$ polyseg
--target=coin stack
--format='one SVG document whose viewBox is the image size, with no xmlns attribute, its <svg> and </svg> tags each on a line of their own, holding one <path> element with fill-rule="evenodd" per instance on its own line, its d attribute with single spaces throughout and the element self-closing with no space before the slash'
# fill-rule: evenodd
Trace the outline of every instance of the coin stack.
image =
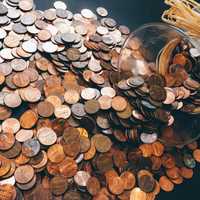
<svg viewBox="0 0 200 200">
<path fill-rule="evenodd" d="M 174 100 L 189 97 L 191 93 L 198 95 L 197 87 L 199 83 L 192 79 L 184 79 L 185 88 L 172 90 L 166 84 L 165 76 L 153 73 L 148 78 L 140 76 L 130 77 L 126 80 L 119 82 L 118 61 L 121 47 L 130 33 L 129 28 L 123 25 L 118 25 L 116 21 L 108 16 L 108 11 L 102 7 L 96 8 L 96 14 L 88 9 L 84 9 L 79 13 L 74 14 L 67 9 L 67 5 L 61 1 L 55 1 L 52 8 L 44 11 L 36 10 L 34 4 L 31 0 L 5 0 L 0 5 L 0 83 L 1 87 L 0 96 L 0 118 L 1 122 L 0 145 L 0 200 L 28 200 L 32 199 L 51 200 L 79 200 L 83 199 L 106 200 L 113 199 L 130 200 L 154 200 L 161 190 L 171 192 L 176 184 L 180 184 L 186 179 L 192 178 L 196 162 L 200 162 L 200 150 L 196 141 L 184 147 L 170 148 L 160 142 L 157 126 L 160 122 L 171 125 L 173 121 L 172 115 L 163 110 L 161 104 L 176 106 L 180 109 L 183 105 Z M 181 62 L 184 56 L 181 49 L 178 56 L 175 52 L 173 64 L 170 68 L 173 72 L 179 69 L 177 61 Z M 192 105 L 196 105 L 199 101 L 196 97 Z M 152 121 L 153 116 L 160 120 Z M 194 68 L 188 66 L 188 71 Z M 198 66 L 193 70 L 199 70 Z"/>
</svg>

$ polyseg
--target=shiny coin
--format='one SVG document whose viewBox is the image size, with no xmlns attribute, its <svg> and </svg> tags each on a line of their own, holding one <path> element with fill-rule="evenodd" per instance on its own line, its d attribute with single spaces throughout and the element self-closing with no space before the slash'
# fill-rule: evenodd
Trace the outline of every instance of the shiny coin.
<svg viewBox="0 0 200 200">
<path fill-rule="evenodd" d="M 42 44 L 42 46 L 43 50 L 48 53 L 53 53 L 57 51 L 58 47 L 58 46 L 49 41 Z"/>
<path fill-rule="evenodd" d="M 55 1 L 54 3 L 54 7 L 57 9 L 62 9 L 66 10 L 67 9 L 67 5 L 62 1 Z"/>
<path fill-rule="evenodd" d="M 22 46 L 23 50 L 29 53 L 33 53 L 37 51 L 37 42 L 34 40 L 28 40 L 30 41 L 26 41 L 22 43 Z"/>
<path fill-rule="evenodd" d="M 10 93 L 10 94 L 5 95 L 4 99 L 5 105 L 6 105 L 11 108 L 15 108 L 21 105 L 22 101 L 19 95 L 14 93 Z"/>
<path fill-rule="evenodd" d="M 54 111 L 55 116 L 58 118 L 66 119 L 70 117 L 71 113 L 71 109 L 66 105 L 59 105 L 61 106 L 57 106 Z"/>
<path fill-rule="evenodd" d="M 37 131 L 37 137 L 41 144 L 48 146 L 52 145 L 56 142 L 57 138 L 57 137 L 56 133 L 50 128 L 45 127 L 41 128 Z"/>
<path fill-rule="evenodd" d="M 141 141 L 146 144 L 149 144 L 153 143 L 157 140 L 158 136 L 156 133 L 150 134 L 144 133 L 143 132 L 140 136 Z"/>
<path fill-rule="evenodd" d="M 4 120 L 2 124 L 2 130 L 5 132 L 10 132 L 14 133 L 18 132 L 20 128 L 20 124 L 18 120 L 15 118 L 9 118 L 5 120 Z"/>
<path fill-rule="evenodd" d="M 83 9 L 81 12 L 81 15 L 85 18 L 90 19 L 94 18 L 94 14 L 91 10 L 87 9 Z"/>
<path fill-rule="evenodd" d="M 100 15 L 102 17 L 106 17 L 108 15 L 108 11 L 103 7 L 98 7 L 96 10 L 99 16 Z"/>
<path fill-rule="evenodd" d="M 78 171 L 76 175 L 74 176 L 74 180 L 77 185 L 79 186 L 86 187 L 87 185 L 87 183 L 90 178 L 91 177 L 89 173 L 85 171 Z"/>
</svg>

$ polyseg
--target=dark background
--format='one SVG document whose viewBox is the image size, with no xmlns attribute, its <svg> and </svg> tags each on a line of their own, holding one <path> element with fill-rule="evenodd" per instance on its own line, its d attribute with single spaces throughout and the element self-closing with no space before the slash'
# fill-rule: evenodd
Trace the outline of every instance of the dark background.
<svg viewBox="0 0 200 200">
<path fill-rule="evenodd" d="M 165 4 L 164 5 L 164 0 L 65 0 L 66 4 L 68 5 L 68 9 L 72 11 L 73 13 L 78 12 L 83 8 L 87 8 L 95 11 L 96 7 L 101 6 L 105 7 L 109 11 L 109 15 L 113 18 L 118 21 L 118 25 L 119 24 L 127 25 L 131 30 L 137 29 L 136 28 L 145 23 L 152 22 L 156 22 L 160 21 L 161 15 L 165 8 L 167 8 Z M 200 185 L 199 187 L 200 181 L 200 169 L 199 167 L 195 169 L 194 176 L 192 180 L 186 180 L 182 185 L 176 186 L 174 192 L 167 193 L 161 192 L 157 199 L 162 200 L 178 200 L 176 199 L 187 200 L 189 198 L 192 200 L 199 200 L 200 197 L 198 197 L 199 191 Z M 35 0 L 36 7 L 42 10 L 50 8 L 53 4 L 54 1 L 50 0 Z"/>
</svg>

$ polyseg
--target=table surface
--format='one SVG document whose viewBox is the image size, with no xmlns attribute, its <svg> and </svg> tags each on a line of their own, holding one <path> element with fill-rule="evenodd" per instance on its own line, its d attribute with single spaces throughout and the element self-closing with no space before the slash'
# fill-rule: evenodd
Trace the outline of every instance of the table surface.
<svg viewBox="0 0 200 200">
<path fill-rule="evenodd" d="M 144 23 L 155 22 L 160 21 L 161 14 L 166 7 L 163 0 L 104 0 L 65 0 L 68 6 L 68 9 L 72 11 L 73 13 L 78 12 L 83 8 L 87 8 L 95 11 L 96 7 L 101 6 L 105 7 L 109 11 L 109 15 L 113 18 L 117 20 L 119 24 L 127 25 L 132 31 Z M 182 185 L 176 186 L 174 192 L 167 193 L 161 192 L 157 199 L 162 200 L 174 200 L 179 199 L 184 200 L 188 200 L 188 196 L 193 200 L 198 200 L 197 194 L 198 194 L 200 178 L 200 167 L 197 167 L 195 170 L 194 176 L 192 180 L 186 180 Z M 54 1 L 50 0 L 35 0 L 36 8 L 43 10 L 51 7 Z"/>
</svg>

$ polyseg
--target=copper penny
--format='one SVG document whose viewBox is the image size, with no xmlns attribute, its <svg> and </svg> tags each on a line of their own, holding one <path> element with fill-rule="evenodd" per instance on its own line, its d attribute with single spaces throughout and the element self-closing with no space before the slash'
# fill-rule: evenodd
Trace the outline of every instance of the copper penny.
<svg viewBox="0 0 200 200">
<path fill-rule="evenodd" d="M 65 102 L 69 104 L 74 104 L 78 102 L 80 98 L 80 97 L 79 93 L 75 90 L 67 90 L 64 95 Z"/>
<path fill-rule="evenodd" d="M 33 168 L 29 165 L 23 165 L 25 166 L 21 166 L 17 168 L 14 175 L 17 182 L 23 184 L 25 184 L 32 180 L 32 179 L 34 176 L 34 172 Z"/>
<path fill-rule="evenodd" d="M 101 186 L 99 181 L 96 177 L 92 177 L 88 180 L 87 185 L 87 189 L 89 193 L 93 196 L 97 195 L 100 190 Z"/>
<path fill-rule="evenodd" d="M 123 180 L 119 177 L 115 177 L 109 181 L 109 186 L 108 184 L 109 189 L 111 192 L 112 193 L 116 195 L 117 195 L 121 194 L 124 190 L 124 184 Z"/>
<path fill-rule="evenodd" d="M 33 130 L 30 130 L 22 129 L 18 131 L 15 136 L 16 140 L 20 142 L 25 142 L 27 140 L 32 138 L 34 134 Z"/>
<path fill-rule="evenodd" d="M 22 101 L 19 95 L 15 93 L 10 93 L 8 94 L 4 97 L 4 99 L 5 105 L 11 108 L 15 108 L 20 106 L 22 102 Z"/>
<path fill-rule="evenodd" d="M 50 181 L 50 189 L 53 194 L 59 196 L 57 195 L 61 195 L 65 193 L 65 192 L 68 188 L 68 182 L 66 178 L 60 176 L 57 176 L 53 177 Z"/>
<path fill-rule="evenodd" d="M 198 162 L 200 162 L 200 149 L 197 149 L 193 151 L 193 155 L 194 159 Z"/>
<path fill-rule="evenodd" d="M 53 146 L 49 147 L 48 152 L 47 150 L 47 155 L 49 160 L 54 163 L 59 163 L 64 160 L 65 156 L 64 151 L 62 145 L 58 144 L 54 144 Z"/>
<path fill-rule="evenodd" d="M 59 165 L 59 171 L 61 174 L 62 175 L 65 177 L 70 178 L 74 176 L 75 176 L 76 172 L 77 174 L 78 167 L 74 159 L 73 159 L 69 157 L 65 158 Z"/>
<path fill-rule="evenodd" d="M 28 110 L 22 114 L 20 118 L 20 124 L 22 128 L 29 129 L 33 127 L 36 123 L 38 119 L 38 115 L 33 111 L 32 110 Z"/>
<path fill-rule="evenodd" d="M 162 176 L 161 178 L 160 176 L 159 182 L 161 189 L 167 192 L 173 191 L 174 187 L 174 185 L 166 176 Z"/>
<path fill-rule="evenodd" d="M 11 148 L 14 144 L 15 142 L 15 138 L 12 132 L 7 132 L 9 133 L 0 133 L 0 150 L 7 150 Z"/>
<path fill-rule="evenodd" d="M 124 98 L 120 96 L 117 96 L 113 98 L 112 101 L 112 108 L 117 111 L 121 111 L 125 110 L 125 109 L 127 106 L 127 102 Z"/>
<path fill-rule="evenodd" d="M 21 72 L 17 73 L 13 76 L 13 80 L 12 78 L 14 84 L 18 87 L 22 88 L 28 86 L 30 84 L 30 80 L 28 76 L 25 74 L 27 73 Z"/>
<path fill-rule="evenodd" d="M 129 190 L 133 188 L 134 188 L 134 187 L 136 183 L 136 179 L 134 174 L 128 171 L 124 171 L 126 172 L 123 172 L 120 176 L 124 183 L 124 188 L 125 190 Z"/>
<path fill-rule="evenodd" d="M 146 200 L 147 198 L 147 194 L 140 189 L 141 188 L 135 187 L 131 192 L 130 196 L 130 200 Z"/>
<path fill-rule="evenodd" d="M 13 186 L 9 184 L 2 184 L 4 185 L 0 185 L 0 195 L 2 200 L 15 200 L 16 198 L 17 193 L 16 192 L 16 188 Z"/>
<path fill-rule="evenodd" d="M 101 134 L 96 134 L 96 135 L 92 137 L 92 139 L 97 150 L 98 151 L 102 153 L 108 152 L 110 149 L 112 145 L 112 143 L 110 139 L 108 137 Z"/>
<path fill-rule="evenodd" d="M 39 115 L 43 117 L 50 117 L 53 113 L 54 111 L 54 107 L 53 106 L 50 102 L 46 101 L 42 101 L 44 102 L 40 102 L 37 106 L 37 110 Z"/>
</svg>

